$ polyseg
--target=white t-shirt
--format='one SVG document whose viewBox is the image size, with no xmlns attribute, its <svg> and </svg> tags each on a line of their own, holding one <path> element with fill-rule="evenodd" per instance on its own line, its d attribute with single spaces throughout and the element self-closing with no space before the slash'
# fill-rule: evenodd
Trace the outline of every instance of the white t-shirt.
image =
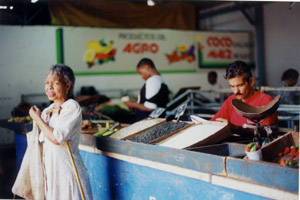
<svg viewBox="0 0 300 200">
<path fill-rule="evenodd" d="M 145 93 L 146 99 L 149 99 L 156 95 L 160 90 L 162 85 L 164 82 L 161 76 L 157 75 L 155 75 L 147 79 L 145 85 L 146 83 L 146 95 Z M 151 102 L 145 101 L 144 104 L 145 107 L 152 109 L 156 109 L 157 107 L 157 105 L 156 104 Z M 140 100 L 140 95 L 139 98 L 138 103 Z"/>
</svg>

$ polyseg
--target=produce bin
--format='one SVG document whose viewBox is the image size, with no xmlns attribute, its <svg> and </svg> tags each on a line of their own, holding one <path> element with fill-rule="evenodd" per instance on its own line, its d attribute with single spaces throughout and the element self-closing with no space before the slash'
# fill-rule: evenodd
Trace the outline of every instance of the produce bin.
<svg viewBox="0 0 300 200">
<path fill-rule="evenodd" d="M 245 145 L 241 144 L 229 143 L 224 144 L 213 145 L 196 148 L 194 148 L 188 150 L 216 155 L 223 157 L 226 157 L 226 172 L 228 177 L 238 178 L 247 181 L 260 184 L 265 184 L 274 187 L 293 192 L 298 192 L 299 179 L 298 181 L 299 168 L 283 167 L 278 164 L 270 162 L 260 161 L 252 161 L 245 158 Z"/>
<path fill-rule="evenodd" d="M 285 147 L 289 147 L 293 145 L 294 146 L 299 145 L 299 132 L 290 132 L 279 137 L 268 144 L 262 148 L 262 151 L 263 159 L 267 161 L 271 161 L 275 162 L 277 161 L 276 158 L 277 158 L 279 153 L 284 151 Z"/>
</svg>

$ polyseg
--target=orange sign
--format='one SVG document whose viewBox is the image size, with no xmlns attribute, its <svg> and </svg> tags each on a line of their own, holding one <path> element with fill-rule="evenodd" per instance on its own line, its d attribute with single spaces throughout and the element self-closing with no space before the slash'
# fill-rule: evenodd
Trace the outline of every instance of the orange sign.
<svg viewBox="0 0 300 200">
<path fill-rule="evenodd" d="M 149 43 L 129 43 L 124 47 L 123 52 L 126 53 L 131 53 L 138 54 L 149 53 L 156 54 L 159 50 L 159 46 L 155 43 L 147 44 Z"/>
</svg>

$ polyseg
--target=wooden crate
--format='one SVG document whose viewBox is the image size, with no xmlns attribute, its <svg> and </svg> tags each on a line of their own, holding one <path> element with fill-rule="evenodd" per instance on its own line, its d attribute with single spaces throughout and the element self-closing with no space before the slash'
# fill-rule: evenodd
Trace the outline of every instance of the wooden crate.
<svg viewBox="0 0 300 200">
<path fill-rule="evenodd" d="M 291 132 L 279 137 L 268 144 L 262 147 L 262 152 L 263 160 L 272 162 L 278 155 L 279 153 L 284 151 L 285 147 L 289 147 L 293 145 L 299 145 L 299 132 Z"/>
</svg>

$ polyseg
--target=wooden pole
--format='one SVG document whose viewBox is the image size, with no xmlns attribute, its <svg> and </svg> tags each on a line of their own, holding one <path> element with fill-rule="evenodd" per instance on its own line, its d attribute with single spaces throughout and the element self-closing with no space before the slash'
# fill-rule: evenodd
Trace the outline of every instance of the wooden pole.
<svg viewBox="0 0 300 200">
<path fill-rule="evenodd" d="M 76 177 L 78 185 L 80 190 L 80 195 L 81 193 L 82 200 L 85 200 L 83 191 L 79 177 L 78 173 L 73 157 L 68 141 L 64 144 L 66 144 L 68 151 L 71 161 Z"/>
</svg>

